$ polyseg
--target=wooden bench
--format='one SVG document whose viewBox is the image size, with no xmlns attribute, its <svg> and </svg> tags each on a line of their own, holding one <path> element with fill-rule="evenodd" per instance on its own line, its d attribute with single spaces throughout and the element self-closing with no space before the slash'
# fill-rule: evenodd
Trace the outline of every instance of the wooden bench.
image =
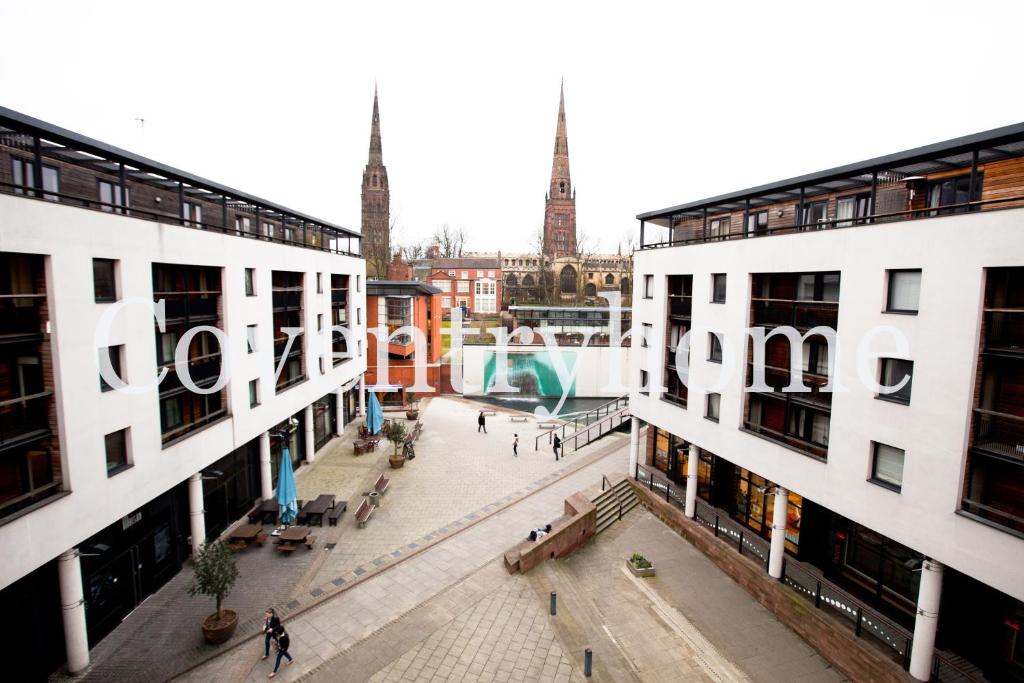
<svg viewBox="0 0 1024 683">
<path fill-rule="evenodd" d="M 309 535 L 306 539 L 304 543 L 307 549 L 312 549 L 313 545 L 314 545 L 316 540 L 317 540 L 317 536 L 313 535 Z"/>
<path fill-rule="evenodd" d="M 509 422 L 516 423 L 523 423 L 527 422 L 529 418 L 525 416 L 509 416 Z"/>
<path fill-rule="evenodd" d="M 485 416 L 496 416 L 496 411 L 492 410 L 482 410 L 481 413 Z"/>
<path fill-rule="evenodd" d="M 224 546 L 229 549 L 237 552 L 243 550 L 247 547 L 247 543 L 240 541 L 229 541 L 224 543 Z"/>
<path fill-rule="evenodd" d="M 337 501 L 334 506 L 327 515 L 328 518 L 329 526 L 337 526 L 337 523 L 347 508 L 347 501 Z"/>
<path fill-rule="evenodd" d="M 553 429 L 558 427 L 559 425 L 558 423 L 550 422 L 540 422 L 536 424 L 539 429 Z"/>
<path fill-rule="evenodd" d="M 374 484 L 373 490 L 377 492 L 383 496 L 386 492 L 390 484 L 390 479 L 386 478 L 383 473 L 377 478 Z"/>
<path fill-rule="evenodd" d="M 297 548 L 297 546 L 293 544 L 281 543 L 276 544 L 276 549 L 280 552 L 287 554 L 294 552 Z"/>
<path fill-rule="evenodd" d="M 365 497 L 357 509 L 354 516 L 357 522 L 359 528 L 363 528 L 368 520 L 373 514 L 374 508 L 369 502 L 368 498 Z"/>
</svg>

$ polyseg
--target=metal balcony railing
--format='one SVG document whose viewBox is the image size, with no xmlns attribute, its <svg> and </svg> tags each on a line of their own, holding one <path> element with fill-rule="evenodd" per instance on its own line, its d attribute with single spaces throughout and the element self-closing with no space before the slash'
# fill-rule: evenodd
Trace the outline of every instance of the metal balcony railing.
<svg viewBox="0 0 1024 683">
<path fill-rule="evenodd" d="M 811 301 L 799 301 L 758 298 L 752 298 L 752 326 L 791 326 L 801 329 L 808 329 L 819 326 L 825 326 L 835 329 L 838 317 L 838 302 Z"/>
<path fill-rule="evenodd" d="M 42 294 L 13 294 L 11 295 L 0 295 L 0 340 L 6 337 L 22 337 L 42 334 L 44 321 L 40 319 L 42 306 L 46 296 Z"/>
<path fill-rule="evenodd" d="M 8 445 L 41 435 L 49 433 L 49 411 L 53 394 L 52 390 L 39 393 L 0 400 L 0 445 Z"/>
<path fill-rule="evenodd" d="M 164 302 L 164 315 L 167 320 L 180 320 L 217 319 L 220 291 L 209 291 L 207 292 L 154 292 L 154 300 Z"/>
</svg>

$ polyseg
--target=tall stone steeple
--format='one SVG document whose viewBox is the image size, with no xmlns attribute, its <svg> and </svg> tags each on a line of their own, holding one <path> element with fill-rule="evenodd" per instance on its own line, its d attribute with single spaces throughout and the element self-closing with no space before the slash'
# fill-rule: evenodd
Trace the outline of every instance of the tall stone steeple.
<svg viewBox="0 0 1024 683">
<path fill-rule="evenodd" d="M 563 85 L 561 89 L 550 185 L 546 200 L 543 234 L 545 254 L 553 258 L 574 254 L 576 246 L 576 220 L 575 191 L 572 185 L 570 175 Z"/>
<path fill-rule="evenodd" d="M 390 198 L 387 171 L 383 163 L 377 89 L 375 84 L 368 161 L 364 171 L 362 186 L 362 212 L 361 231 L 363 238 L 363 254 L 367 262 L 368 276 L 382 279 L 387 277 L 387 265 L 390 261 L 389 227 L 390 213 Z"/>
</svg>

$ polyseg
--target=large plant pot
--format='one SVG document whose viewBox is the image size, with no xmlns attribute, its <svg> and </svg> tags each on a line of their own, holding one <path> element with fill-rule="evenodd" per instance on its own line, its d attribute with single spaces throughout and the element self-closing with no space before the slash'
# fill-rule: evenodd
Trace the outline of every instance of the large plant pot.
<svg viewBox="0 0 1024 683">
<path fill-rule="evenodd" d="M 653 565 L 648 568 L 639 568 L 634 565 L 631 560 L 627 558 L 626 561 L 627 566 L 632 574 L 637 577 L 650 577 L 655 576 L 655 568 Z"/>
<path fill-rule="evenodd" d="M 226 642 L 234 633 L 238 624 L 238 617 L 235 611 L 227 609 L 222 609 L 221 614 L 221 619 L 218 621 L 216 613 L 210 615 L 205 618 L 202 625 L 203 634 L 207 643 L 212 644 L 218 644 Z"/>
<path fill-rule="evenodd" d="M 397 469 L 403 467 L 405 463 L 406 458 L 401 454 L 397 455 L 393 455 L 389 456 L 389 463 L 392 469 Z"/>
<path fill-rule="evenodd" d="M 418 419 L 419 411 L 418 409 L 406 409 L 406 418 L 409 420 L 414 420 Z"/>
</svg>

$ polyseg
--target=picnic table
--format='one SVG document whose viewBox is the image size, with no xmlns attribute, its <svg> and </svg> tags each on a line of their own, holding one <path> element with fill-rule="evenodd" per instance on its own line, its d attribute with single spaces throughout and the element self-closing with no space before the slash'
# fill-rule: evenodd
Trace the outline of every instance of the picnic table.
<svg viewBox="0 0 1024 683">
<path fill-rule="evenodd" d="M 289 553 L 293 551 L 301 544 L 305 543 L 310 548 L 315 537 L 311 536 L 309 527 L 303 526 L 293 526 L 285 529 L 279 534 L 276 542 L 278 550 L 282 552 Z"/>
<path fill-rule="evenodd" d="M 258 520 L 262 523 L 266 523 L 269 516 L 271 524 L 275 520 L 279 509 L 279 505 L 275 499 L 268 499 L 262 501 L 259 505 L 253 508 L 248 514 L 250 524 Z"/>
<path fill-rule="evenodd" d="M 261 545 L 266 538 L 260 525 L 254 524 L 244 524 L 237 527 L 230 532 L 227 546 L 232 549 L 237 550 L 243 549 L 254 542 Z"/>
<path fill-rule="evenodd" d="M 334 507 L 335 497 L 333 494 L 321 494 L 314 500 L 307 503 L 303 508 L 300 515 L 306 519 L 307 524 L 312 524 L 314 518 L 319 526 L 323 527 L 323 517 L 328 511 Z"/>
</svg>

